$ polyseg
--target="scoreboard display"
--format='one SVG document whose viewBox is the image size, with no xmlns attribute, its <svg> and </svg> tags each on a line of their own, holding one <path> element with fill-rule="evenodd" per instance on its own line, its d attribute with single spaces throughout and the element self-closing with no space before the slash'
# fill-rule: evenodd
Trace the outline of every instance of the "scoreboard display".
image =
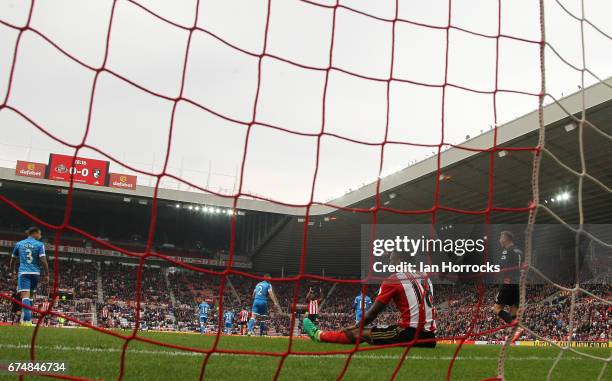
<svg viewBox="0 0 612 381">
<path fill-rule="evenodd" d="M 47 168 L 48 173 L 47 178 L 52 180 L 67 181 L 72 177 L 74 182 L 92 185 L 106 186 L 108 184 L 109 162 L 101 160 L 77 157 L 74 157 L 69 155 L 51 154 L 49 160 L 49 164 Z"/>
<path fill-rule="evenodd" d="M 103 186 L 128 190 L 136 190 L 137 186 L 137 176 L 119 173 L 109 173 L 110 161 L 78 157 L 74 157 L 70 155 L 56 154 L 50 154 L 48 164 L 18 160 L 15 169 L 15 175 L 20 176 L 37 178 L 68 182 L 72 180 L 77 183 L 99 186 Z"/>
</svg>

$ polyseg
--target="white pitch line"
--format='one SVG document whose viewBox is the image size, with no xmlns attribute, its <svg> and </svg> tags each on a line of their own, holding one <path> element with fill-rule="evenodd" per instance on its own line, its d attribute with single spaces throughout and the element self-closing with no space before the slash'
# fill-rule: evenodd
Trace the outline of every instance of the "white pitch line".
<svg viewBox="0 0 612 381">
<path fill-rule="evenodd" d="M 122 350 L 115 348 L 96 348 L 76 346 L 66 346 L 58 345 L 52 346 L 36 345 L 37 349 L 73 352 L 108 353 L 120 353 Z M 177 356 L 200 357 L 205 355 L 202 353 L 183 351 L 163 351 L 132 349 L 128 348 L 127 353 L 132 354 L 166 356 Z M 357 353 L 352 357 L 362 359 L 390 359 L 395 360 L 399 359 L 400 355 L 381 355 Z M 452 356 L 434 356 L 408 355 L 406 360 L 422 360 L 426 361 L 437 360 L 451 361 Z M 464 361 L 497 361 L 499 357 L 485 356 L 458 356 L 455 360 Z M 510 358 L 506 361 L 545 361 L 554 360 L 556 357 L 528 356 L 529 357 Z M 327 358 L 345 358 L 349 355 L 344 354 L 332 355 L 307 355 L 303 354 L 297 355 L 291 354 L 290 357 Z M 0 349 L 30 349 L 30 344 L 0 344 Z M 256 356 L 258 355 L 244 354 L 220 353 L 216 352 L 214 356 Z M 584 360 L 581 358 L 576 358 L 570 357 L 563 360 Z"/>
</svg>

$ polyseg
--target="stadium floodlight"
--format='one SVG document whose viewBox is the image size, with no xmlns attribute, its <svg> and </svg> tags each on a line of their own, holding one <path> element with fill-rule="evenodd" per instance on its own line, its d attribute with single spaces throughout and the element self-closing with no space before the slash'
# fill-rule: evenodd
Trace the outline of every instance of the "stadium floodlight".
<svg viewBox="0 0 612 381">
<path fill-rule="evenodd" d="M 193 210 L 193 206 L 191 205 L 189 205 L 188 208 L 189 210 Z"/>
<path fill-rule="evenodd" d="M 575 129 L 576 128 L 576 124 L 573 122 L 571 122 L 564 126 L 565 131 L 568 132 L 569 132 Z"/>
<path fill-rule="evenodd" d="M 221 209 L 217 208 L 216 210 L 215 208 L 215 213 L 218 213 L 216 214 L 221 213 Z"/>
<path fill-rule="evenodd" d="M 175 208 L 180 208 L 180 204 L 176 203 L 178 204 L 175 204 Z"/>
<path fill-rule="evenodd" d="M 196 211 L 199 211 L 200 209 L 199 205 L 198 207 L 197 205 L 195 208 Z"/>
<path fill-rule="evenodd" d="M 507 155 L 507 151 L 505 150 L 502 150 L 498 151 L 498 156 L 501 158 L 506 156 Z"/>
<path fill-rule="evenodd" d="M 557 200 L 562 201 L 568 201 L 570 199 L 570 195 L 569 192 L 562 192 L 564 193 L 560 193 L 557 197 Z"/>
<path fill-rule="evenodd" d="M 396 193 L 390 193 L 389 196 L 390 199 L 394 199 L 396 197 Z"/>
</svg>

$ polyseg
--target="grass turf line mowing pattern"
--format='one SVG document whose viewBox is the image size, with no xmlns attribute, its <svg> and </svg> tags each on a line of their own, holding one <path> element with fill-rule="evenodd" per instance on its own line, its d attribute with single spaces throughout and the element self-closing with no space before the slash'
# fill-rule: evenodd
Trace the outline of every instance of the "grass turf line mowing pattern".
<svg viewBox="0 0 612 381">
<path fill-rule="evenodd" d="M 64 361 L 68 363 L 70 375 L 96 379 L 115 380 L 118 374 L 122 340 L 90 330 L 73 329 L 41 328 L 37 340 L 36 348 L 37 360 Z M 127 351 L 124 380 L 197 380 L 203 354 L 172 349 L 132 340 Z M 309 340 L 295 340 L 293 350 L 311 352 L 316 356 L 292 355 L 288 358 L 280 376 L 282 380 L 304 380 L 308 379 L 335 380 L 344 363 L 346 355 L 320 356 L 315 353 L 332 350 L 347 350 L 347 346 L 314 343 Z M 278 364 L 279 357 L 214 353 L 210 359 L 205 375 L 206 380 L 231 380 L 244 379 L 247 374 L 249 380 L 271 380 Z M 444 380 L 455 345 L 440 345 L 435 349 L 413 348 L 398 375 L 398 379 Z M 552 347 L 512 347 L 509 353 L 506 376 L 508 380 L 543 380 L 560 349 Z M 402 348 L 357 352 L 345 376 L 345 380 L 388 380 L 401 355 Z M 463 346 L 453 370 L 452 377 L 457 380 L 478 380 L 495 376 L 500 346 Z M 28 360 L 33 327 L 0 327 L 0 360 Z M 567 352 L 553 376 L 553 380 L 596 380 L 603 363 Z M 218 344 L 220 349 L 248 350 L 262 352 L 283 352 L 287 347 L 287 338 L 272 338 L 223 336 Z M 209 349 L 215 337 L 193 334 L 142 332 L 140 336 L 167 343 L 204 349 Z M 610 350 L 605 348 L 580 348 L 580 350 L 601 357 L 610 356 Z M 19 377 L 0 373 L 0 380 L 15 380 Z M 39 377 L 26 377 L 27 380 L 44 379 Z"/>
</svg>

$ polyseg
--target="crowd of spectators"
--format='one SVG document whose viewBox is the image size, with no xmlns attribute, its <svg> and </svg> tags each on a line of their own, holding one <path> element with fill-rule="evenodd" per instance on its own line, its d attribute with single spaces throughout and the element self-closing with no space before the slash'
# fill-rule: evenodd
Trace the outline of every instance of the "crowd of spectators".
<svg viewBox="0 0 612 381">
<path fill-rule="evenodd" d="M 69 289 L 76 297 L 80 298 L 95 299 L 97 294 L 96 269 L 96 263 L 92 262 L 84 262 L 72 260 L 61 260 L 59 264 L 58 274 L 59 278 L 58 288 L 63 289 Z M 55 273 L 54 262 L 50 260 L 51 284 L 53 281 L 53 274 Z"/>
<path fill-rule="evenodd" d="M 449 302 L 448 307 L 439 309 L 437 319 L 439 336 L 447 338 L 464 337 L 469 331 L 473 340 L 504 340 L 509 331 L 501 328 L 500 319 L 491 312 L 491 307 L 498 289 L 495 285 L 485 288 L 479 305 L 479 293 L 470 291 L 470 287 L 463 289 L 463 296 Z M 527 301 L 523 318 L 523 325 L 538 336 L 535 336 L 524 330 L 519 339 L 534 339 L 541 338 L 553 340 L 566 340 L 570 334 L 570 318 L 571 299 L 566 291 L 562 291 L 551 285 L 531 285 L 527 287 L 525 300 Z M 592 297 L 584 293 L 580 293 L 575 300 L 574 323 L 571 335 L 573 340 L 592 341 L 609 339 L 609 333 L 612 326 L 612 306 Z M 605 299 L 610 300 L 612 288 L 608 285 L 594 285 L 584 284 L 580 287 Z M 466 316 L 470 319 L 457 319 L 457 316 Z M 475 315 L 476 319 L 472 320 Z"/>
<path fill-rule="evenodd" d="M 72 299 L 58 299 L 53 309 L 75 317 L 82 321 L 92 322 L 95 312 L 98 326 L 112 328 L 133 328 L 136 318 L 136 283 L 138 266 L 112 262 L 91 262 L 64 260 L 60 262 L 59 288 L 72 291 Z M 542 338 L 557 340 L 571 338 L 583 341 L 608 340 L 612 322 L 612 307 L 598 299 L 611 300 L 612 289 L 609 284 L 581 284 L 589 293 L 564 291 L 552 285 L 529 285 L 526 294 L 527 303 L 523 320 L 525 326 Z M 208 321 L 210 331 L 216 331 L 219 303 L 219 292 L 222 277 L 201 272 L 170 269 L 146 265 L 141 274 L 140 314 L 141 329 L 197 331 L 199 327 L 197 306 L 203 299 L 214 306 Z M 434 285 L 434 300 L 436 305 L 438 336 L 444 338 L 462 337 L 470 332 L 473 340 L 503 340 L 508 332 L 491 310 L 498 287 L 490 285 L 479 288 L 474 285 Z M 322 329 L 336 329 L 354 324 L 354 298 L 364 290 L 361 284 L 324 282 L 302 279 L 295 299 L 296 282 L 271 282 L 280 306 L 280 312 L 270 304 L 270 315 L 266 320 L 268 335 L 290 335 L 290 313 L 295 300 L 297 308 L 296 331 L 307 306 L 306 295 L 311 288 L 320 300 L 319 324 Z M 242 308 L 250 309 L 254 287 L 259 280 L 232 274 L 226 278 L 223 295 L 223 309 L 232 311 L 237 315 Z M 0 292 L 7 292 L 14 288 L 16 281 L 3 260 L 0 264 Z M 399 312 L 390 305 L 376 320 L 377 325 L 393 324 L 398 320 Z M 11 321 L 10 304 L 3 298 L 0 302 L 0 321 Z M 367 285 L 364 292 L 374 300 L 378 289 L 378 285 Z M 574 301 L 574 322 L 570 328 L 570 311 Z M 522 333 L 521 339 L 535 339 L 529 332 Z M 97 283 L 98 269 L 102 286 L 100 295 Z M 49 317 L 46 324 L 58 324 L 57 319 Z M 44 287 L 39 294 L 45 295 Z"/>
</svg>

